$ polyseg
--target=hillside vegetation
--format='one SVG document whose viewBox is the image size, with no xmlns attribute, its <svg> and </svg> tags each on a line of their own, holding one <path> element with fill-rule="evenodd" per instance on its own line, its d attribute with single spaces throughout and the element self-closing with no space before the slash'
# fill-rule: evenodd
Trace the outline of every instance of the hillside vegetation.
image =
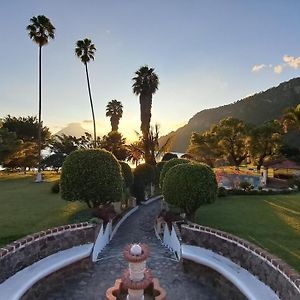
<svg viewBox="0 0 300 300">
<path fill-rule="evenodd" d="M 283 112 L 286 108 L 296 106 L 300 101 L 300 78 L 294 78 L 289 81 L 281 83 L 279 86 L 271 88 L 267 90 L 253 95 L 235 102 L 231 104 L 201 111 L 193 116 L 186 125 L 160 139 L 160 143 L 163 144 L 170 135 L 174 135 L 172 151 L 179 152 L 186 152 L 192 132 L 202 132 L 209 129 L 214 124 L 226 117 L 232 117 L 240 119 L 246 122 L 258 125 L 270 120 L 280 118 Z M 296 146 L 300 146 L 300 145 L 296 143 L 300 141 L 300 135 L 296 139 L 294 133 L 288 137 L 289 144 Z"/>
</svg>

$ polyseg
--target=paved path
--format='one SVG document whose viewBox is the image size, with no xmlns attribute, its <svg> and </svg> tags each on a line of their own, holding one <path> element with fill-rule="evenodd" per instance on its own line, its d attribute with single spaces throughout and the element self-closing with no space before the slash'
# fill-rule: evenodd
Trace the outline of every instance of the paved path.
<svg viewBox="0 0 300 300">
<path fill-rule="evenodd" d="M 90 269 L 78 274 L 73 274 L 65 280 L 64 286 L 59 283 L 53 285 L 53 290 L 43 299 L 52 300 L 72 299 L 73 300 L 97 300 L 104 299 L 105 291 L 114 284 L 115 279 L 120 277 L 123 270 L 127 268 L 127 263 L 123 260 L 122 251 L 125 245 L 129 243 L 136 242 L 146 243 L 150 249 L 150 257 L 147 262 L 147 267 L 151 269 L 153 276 L 158 278 L 162 287 L 166 289 L 167 293 L 167 299 L 178 300 L 217 300 L 216 293 L 210 288 L 204 286 L 194 278 L 183 272 L 181 264 L 175 260 L 174 256 L 157 240 L 153 228 L 155 216 L 159 213 L 160 207 L 160 202 L 156 201 L 148 205 L 143 206 L 129 217 L 120 227 L 113 239 L 110 243 L 99 256 L 100 260 Z"/>
</svg>

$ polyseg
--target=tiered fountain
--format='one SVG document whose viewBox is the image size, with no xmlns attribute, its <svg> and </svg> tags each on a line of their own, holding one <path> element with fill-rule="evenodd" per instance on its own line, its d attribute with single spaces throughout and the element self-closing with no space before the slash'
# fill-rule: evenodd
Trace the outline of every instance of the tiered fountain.
<svg viewBox="0 0 300 300">
<path fill-rule="evenodd" d="M 106 298 L 109 300 L 165 300 L 166 298 L 166 294 L 165 290 L 160 287 L 158 279 L 152 277 L 150 270 L 146 268 L 146 261 L 149 256 L 149 251 L 147 246 L 143 244 L 130 244 L 125 247 L 123 253 L 125 260 L 129 262 L 129 267 L 124 273 L 121 279 L 117 279 L 114 286 L 108 289 L 106 293 Z"/>
</svg>

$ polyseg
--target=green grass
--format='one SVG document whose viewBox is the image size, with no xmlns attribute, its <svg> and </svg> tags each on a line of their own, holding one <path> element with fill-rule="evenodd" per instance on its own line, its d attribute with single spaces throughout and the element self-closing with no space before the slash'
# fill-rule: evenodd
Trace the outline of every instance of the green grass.
<svg viewBox="0 0 300 300">
<path fill-rule="evenodd" d="M 214 204 L 202 206 L 196 211 L 196 222 L 203 225 L 219 229 L 234 234 L 255 244 L 265 249 L 271 253 L 281 258 L 297 270 L 300 271 L 300 193 L 295 194 L 262 196 L 232 196 L 218 199 Z"/>
<path fill-rule="evenodd" d="M 31 233 L 37 232 L 48 228 L 69 223 L 73 220 L 75 215 L 86 209 L 86 204 L 77 202 L 68 202 L 61 199 L 59 194 L 55 194 L 51 193 L 51 186 L 58 176 L 54 174 L 47 174 L 45 183 L 34 183 L 34 177 L 31 175 L 26 175 L 14 174 L 6 175 L 0 174 L 0 246 L 20 238 Z"/>
</svg>

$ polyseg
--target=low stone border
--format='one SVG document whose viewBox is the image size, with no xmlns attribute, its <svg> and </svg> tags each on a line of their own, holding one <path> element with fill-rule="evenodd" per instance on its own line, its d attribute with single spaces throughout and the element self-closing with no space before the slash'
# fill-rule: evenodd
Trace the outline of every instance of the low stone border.
<svg viewBox="0 0 300 300">
<path fill-rule="evenodd" d="M 84 222 L 84 223 L 65 225 L 49 229 L 29 235 L 12 243 L 0 248 L 0 283 L 2 282 L 24 268 L 41 259 L 57 252 L 63 250 L 79 245 L 94 242 L 96 233 L 96 226 L 88 223 L 89 222 Z"/>
<path fill-rule="evenodd" d="M 284 262 L 277 257 L 254 245 L 249 242 L 228 233 L 207 227 L 195 224 L 190 224 L 186 225 L 182 225 L 181 230 L 182 238 L 188 243 L 195 243 L 199 246 L 212 250 L 230 259 L 258 277 L 262 281 L 269 286 L 275 291 L 284 299 L 300 299 L 300 274 L 294 270 Z M 286 280 L 286 282 L 281 282 L 282 280 Z M 289 288 L 287 283 L 291 284 Z M 291 289 L 295 289 L 292 293 Z M 280 278 L 279 274 L 283 276 Z"/>
<path fill-rule="evenodd" d="M 116 233 L 122 223 L 132 214 L 137 210 L 139 209 L 139 206 L 137 206 L 133 208 L 128 211 L 118 222 L 115 226 L 111 234 L 110 239 L 111 240 Z"/>
<path fill-rule="evenodd" d="M 156 196 L 152 197 L 154 198 L 150 198 L 141 204 L 145 205 L 148 205 L 152 203 L 157 200 L 161 199 L 163 196 L 162 195 L 158 195 Z"/>
</svg>

